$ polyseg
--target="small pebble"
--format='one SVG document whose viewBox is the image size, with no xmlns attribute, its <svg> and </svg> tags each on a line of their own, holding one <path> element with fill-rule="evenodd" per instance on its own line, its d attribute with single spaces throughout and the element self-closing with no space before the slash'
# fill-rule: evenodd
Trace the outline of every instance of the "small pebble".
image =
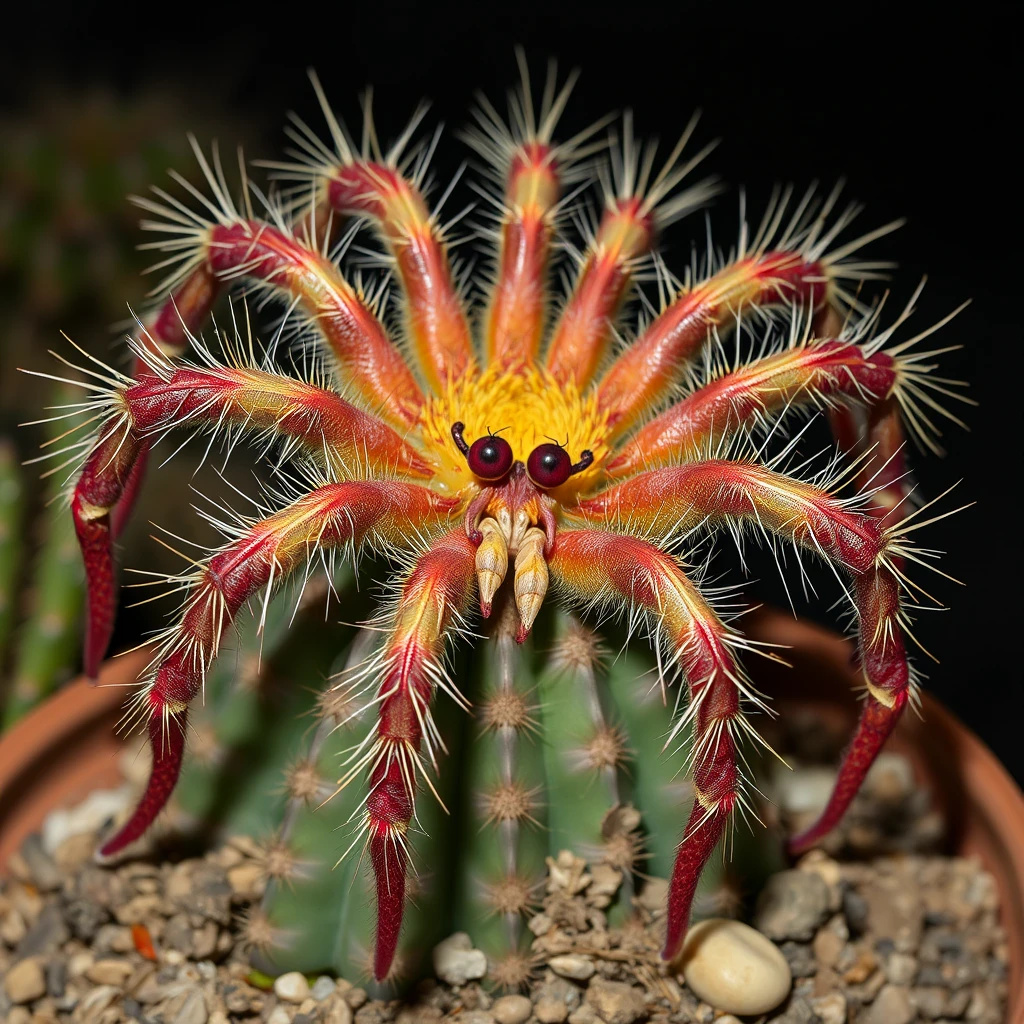
<svg viewBox="0 0 1024 1024">
<path fill-rule="evenodd" d="M 46 993 L 46 979 L 42 968 L 38 960 L 33 958 L 21 961 L 10 968 L 4 980 L 4 987 L 7 995 L 14 1004 L 23 1004 L 41 997 Z"/>
<path fill-rule="evenodd" d="M 790 870 L 777 873 L 769 879 L 759 897 L 753 923 L 759 931 L 776 941 L 788 939 L 809 941 L 828 915 L 829 903 L 828 886 L 820 875 L 808 871 Z"/>
<path fill-rule="evenodd" d="M 832 992 L 824 996 L 810 999 L 810 1005 L 815 1014 L 820 1018 L 821 1024 L 846 1024 L 847 1018 L 847 1001 L 845 995 L 840 992 Z"/>
<path fill-rule="evenodd" d="M 904 987 L 886 984 L 880 990 L 871 1005 L 863 1010 L 857 1018 L 858 1024 L 909 1024 L 916 1016 L 910 997 L 909 990 Z"/>
<path fill-rule="evenodd" d="M 328 1007 L 324 1016 L 324 1024 L 351 1024 L 352 1020 L 352 1010 L 348 1003 L 342 998 L 334 998 L 329 1002 Z"/>
<path fill-rule="evenodd" d="M 569 1012 L 568 1006 L 563 1000 L 547 997 L 543 997 L 538 1000 L 534 1009 L 534 1013 L 540 1024 L 561 1024 L 567 1019 Z"/>
<path fill-rule="evenodd" d="M 321 975 L 316 980 L 310 991 L 311 997 L 318 1002 L 322 1002 L 334 993 L 336 988 L 335 981 L 331 978 L 325 975 Z"/>
<path fill-rule="evenodd" d="M 450 936 L 435 946 L 433 952 L 433 965 L 438 978 L 453 986 L 460 986 L 471 980 L 483 978 L 487 970 L 487 957 L 482 951 L 474 949 L 468 935 L 462 931 Z"/>
<path fill-rule="evenodd" d="M 792 978 L 789 966 L 780 950 L 759 932 L 743 923 L 725 919 L 708 919 L 691 928 L 685 941 L 680 962 L 687 985 L 700 998 L 720 1010 L 743 1015 L 764 1014 L 779 1005 L 791 990 Z"/>
<path fill-rule="evenodd" d="M 188 994 L 173 1020 L 173 1024 L 207 1024 L 208 1015 L 205 1001 L 202 991 L 194 987 Z"/>
<path fill-rule="evenodd" d="M 304 975 L 296 971 L 280 975 L 274 982 L 273 989 L 278 998 L 288 1002 L 299 1004 L 310 996 L 310 988 Z"/>
<path fill-rule="evenodd" d="M 647 1014 L 646 1003 L 643 991 L 637 987 L 623 983 L 606 981 L 600 978 L 594 978 L 587 990 L 585 999 L 607 1024 L 631 1024 Z"/>
<path fill-rule="evenodd" d="M 547 964 L 555 973 L 565 978 L 581 981 L 587 980 L 594 975 L 595 971 L 594 963 L 585 957 L 577 955 L 563 955 L 552 957 Z"/>
<path fill-rule="evenodd" d="M 96 984 L 105 985 L 122 986 L 127 979 L 133 972 L 133 967 L 128 961 L 113 959 L 97 960 L 86 972 L 86 978 Z"/>
<path fill-rule="evenodd" d="M 509 995 L 498 998 L 491 1007 L 491 1012 L 498 1024 L 525 1024 L 532 1012 L 531 1002 L 527 997 L 520 995 Z"/>
</svg>

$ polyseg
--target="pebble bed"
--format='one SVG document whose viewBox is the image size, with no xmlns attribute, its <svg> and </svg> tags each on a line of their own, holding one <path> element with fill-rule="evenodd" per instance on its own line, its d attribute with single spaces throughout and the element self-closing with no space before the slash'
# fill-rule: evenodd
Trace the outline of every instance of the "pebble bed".
<svg viewBox="0 0 1024 1024">
<path fill-rule="evenodd" d="M 611 926 L 606 912 L 623 879 L 609 864 L 588 864 L 568 850 L 551 860 L 542 904 L 527 924 L 532 936 L 530 985 L 521 993 L 500 994 L 482 984 L 487 960 L 466 935 L 451 936 L 433 950 L 435 979 L 423 982 L 404 1001 L 372 999 L 364 987 L 345 980 L 289 974 L 270 982 L 252 975 L 243 937 L 246 911 L 261 895 L 264 875 L 257 844 L 241 836 L 205 856 L 168 864 L 150 856 L 103 869 L 92 862 L 97 827 L 133 798 L 130 790 L 100 794 L 72 813 L 59 812 L 12 857 L 0 889 L 0 1017 L 8 1023 L 153 1024 L 429 1024 L 450 1020 L 468 1024 L 739 1024 L 908 1024 L 957 1021 L 1002 1024 L 1006 1014 L 1008 956 L 993 879 L 974 861 L 935 854 L 943 831 L 902 760 L 889 754 L 878 765 L 841 828 L 818 850 L 768 880 L 748 924 L 722 920 L 691 930 L 681 969 L 670 969 L 659 960 L 667 882 L 652 877 L 634 900 L 635 916 L 622 926 Z M 819 784 L 814 771 L 797 771 L 774 796 L 783 825 L 799 824 Z"/>
<path fill-rule="evenodd" d="M 229 1020 L 291 1024 L 409 1024 L 456 1019 L 464 1024 L 633 1024 L 640 1021 L 734 1024 L 737 1019 L 700 1000 L 658 957 L 665 882 L 653 879 L 636 901 L 637 918 L 622 928 L 609 927 L 603 910 L 617 881 L 567 851 L 550 862 L 547 894 L 528 926 L 534 935 L 535 978 L 527 994 L 494 995 L 477 982 L 487 964 L 466 936 L 454 936 L 435 949 L 434 964 L 442 980 L 420 984 L 408 1003 L 371 1000 L 363 988 L 341 980 L 284 975 L 268 990 L 249 983 L 249 967 L 238 937 L 243 914 L 260 889 L 261 870 L 248 839 L 240 839 L 204 857 L 165 866 L 136 861 L 110 871 L 89 862 L 95 838 L 87 833 L 67 839 L 51 858 L 33 836 L 8 866 L 13 876 L 0 886 L 0 1015 L 10 1024 L 74 1021 L 84 1024 L 160 1021 L 170 1024 L 222 1024 Z M 777 1009 L 752 1019 L 788 1024 L 909 1024 L 916 1021 L 966 1021 L 1001 1024 L 1005 1014 L 1007 951 L 998 923 L 993 880 L 972 861 L 932 856 L 883 857 L 867 863 L 841 863 L 817 850 L 772 879 L 761 895 L 752 924 L 775 944 L 792 979 L 792 991 Z"/>
</svg>

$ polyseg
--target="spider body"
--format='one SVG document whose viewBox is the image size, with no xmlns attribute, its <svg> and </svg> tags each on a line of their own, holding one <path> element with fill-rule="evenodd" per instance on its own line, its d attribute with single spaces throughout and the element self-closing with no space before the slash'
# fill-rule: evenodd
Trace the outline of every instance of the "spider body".
<svg viewBox="0 0 1024 1024">
<path fill-rule="evenodd" d="M 181 768 L 188 709 L 229 625 L 241 606 L 308 564 L 370 545 L 400 560 L 382 645 L 358 678 L 378 716 L 377 728 L 349 759 L 339 786 L 363 780 L 368 795 L 360 825 L 377 881 L 376 977 L 388 974 L 401 930 L 415 793 L 444 747 L 429 711 L 438 689 L 462 699 L 443 665 L 446 645 L 479 610 L 487 620 L 502 586 L 512 586 L 517 617 L 494 616 L 491 627 L 525 639 L 550 590 L 568 602 L 649 622 L 665 687 L 678 681 L 689 693 L 665 743 L 692 728 L 689 762 L 697 800 L 682 833 L 669 893 L 666 958 L 681 949 L 697 878 L 745 795 L 740 742 L 755 735 L 744 709 L 767 706 L 739 666 L 743 637 L 717 610 L 680 554 L 683 545 L 723 528 L 781 541 L 825 559 L 842 577 L 857 618 L 866 707 L 827 809 L 793 847 L 804 849 L 836 823 L 914 690 L 904 643 L 908 561 L 921 561 L 903 517 L 909 492 L 900 416 L 933 447 L 933 391 L 957 395 L 928 377 L 931 353 L 910 351 L 918 337 L 886 348 L 895 329 L 877 330 L 877 311 L 843 320 L 836 312 L 858 306 L 843 284 L 876 276 L 878 267 L 850 257 L 890 225 L 847 244 L 835 242 L 855 211 L 834 213 L 835 199 L 776 197 L 759 231 L 676 280 L 656 255 L 658 232 L 718 191 L 712 181 L 679 189 L 703 154 L 681 161 L 693 124 L 656 174 L 653 149 L 637 149 L 628 116 L 599 179 L 603 211 L 584 231 L 564 303 L 550 303 L 549 266 L 566 239 L 569 185 L 594 176 L 595 128 L 559 145 L 552 137 L 570 91 L 549 81 L 536 119 L 526 77 L 509 129 L 485 102 L 470 138 L 495 182 L 494 269 L 474 332 L 436 213 L 427 207 L 422 187 L 429 147 L 406 154 L 420 115 L 389 153 L 380 152 L 370 120 L 360 149 L 341 128 L 319 92 L 335 146 L 331 150 L 300 120 L 291 129 L 296 161 L 271 167 L 304 187 L 302 207 L 267 201 L 264 217 L 232 202 L 219 165 L 197 153 L 211 189 L 194 210 L 164 192 L 140 201 L 169 254 L 168 300 L 138 326 L 134 377 L 104 370 L 97 391 L 99 431 L 88 439 L 71 503 L 89 579 L 86 668 L 95 673 L 109 639 L 117 597 L 112 544 L 131 506 L 150 448 L 173 429 L 259 437 L 303 468 L 310 483 L 257 518 L 227 522 L 228 542 L 177 584 L 185 601 L 139 691 L 131 714 L 147 721 L 154 754 L 153 777 L 135 814 L 100 852 L 111 857 L 144 832 L 166 802 Z M 237 280 L 282 302 L 316 346 L 317 372 L 284 372 L 242 339 L 222 338 L 225 354 L 216 356 L 195 336 L 219 292 Z M 786 471 L 792 445 L 769 459 L 762 438 L 796 407 L 826 408 L 850 465 L 811 481 Z M 335 217 L 373 223 L 402 294 L 400 332 L 385 322 L 386 300 L 342 272 Z M 656 275 L 661 299 L 628 345 L 616 339 L 624 304 L 644 271 Z M 722 340 L 751 323 L 764 337 L 780 319 L 790 331 L 729 361 Z"/>
</svg>

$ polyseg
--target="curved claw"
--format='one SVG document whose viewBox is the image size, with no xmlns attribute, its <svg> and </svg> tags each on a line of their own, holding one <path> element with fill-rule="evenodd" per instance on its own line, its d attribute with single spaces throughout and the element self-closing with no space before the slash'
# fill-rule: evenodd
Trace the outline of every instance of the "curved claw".
<svg viewBox="0 0 1024 1024">
<path fill-rule="evenodd" d="M 907 702 L 907 691 L 897 693 L 891 708 L 872 696 L 868 697 L 853 739 L 843 758 L 836 783 L 827 805 L 815 823 L 801 833 L 788 839 L 787 848 L 792 855 L 801 854 L 812 847 L 838 824 L 855 796 L 880 750 L 897 724 Z"/>
<path fill-rule="evenodd" d="M 187 726 L 187 707 L 178 712 L 166 715 L 154 714 L 149 721 L 148 731 L 153 760 L 151 774 L 145 791 L 133 814 L 120 830 L 97 851 L 96 859 L 101 862 L 116 855 L 143 835 L 166 805 L 176 785 L 182 764 Z"/>
<path fill-rule="evenodd" d="M 384 829 L 370 839 L 370 855 L 376 882 L 377 924 L 377 935 L 374 954 L 374 978 L 379 982 L 386 978 L 392 967 L 401 931 L 404 914 L 406 889 L 407 855 L 388 829 Z"/>
<path fill-rule="evenodd" d="M 708 860 L 723 834 L 731 809 L 721 806 L 707 809 L 696 799 L 674 864 L 668 892 L 666 937 L 661 956 L 664 961 L 671 961 L 679 954 L 687 932 L 691 907 L 699 879 Z"/>
</svg>

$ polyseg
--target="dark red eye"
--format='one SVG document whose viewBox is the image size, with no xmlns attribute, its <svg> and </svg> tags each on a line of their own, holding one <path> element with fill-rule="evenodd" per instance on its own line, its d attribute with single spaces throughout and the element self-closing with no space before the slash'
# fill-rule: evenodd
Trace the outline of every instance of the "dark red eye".
<svg viewBox="0 0 1024 1024">
<path fill-rule="evenodd" d="M 477 476 L 486 480 L 496 480 L 506 475 L 512 467 L 514 456 L 510 444 L 499 436 L 489 435 L 477 439 L 469 448 L 467 459 L 470 470 Z"/>
<path fill-rule="evenodd" d="M 527 461 L 527 472 L 531 480 L 540 488 L 555 488 L 566 482 L 572 473 L 573 468 L 571 459 L 567 451 L 556 443 L 545 443 L 535 448 L 530 454 Z"/>
</svg>

